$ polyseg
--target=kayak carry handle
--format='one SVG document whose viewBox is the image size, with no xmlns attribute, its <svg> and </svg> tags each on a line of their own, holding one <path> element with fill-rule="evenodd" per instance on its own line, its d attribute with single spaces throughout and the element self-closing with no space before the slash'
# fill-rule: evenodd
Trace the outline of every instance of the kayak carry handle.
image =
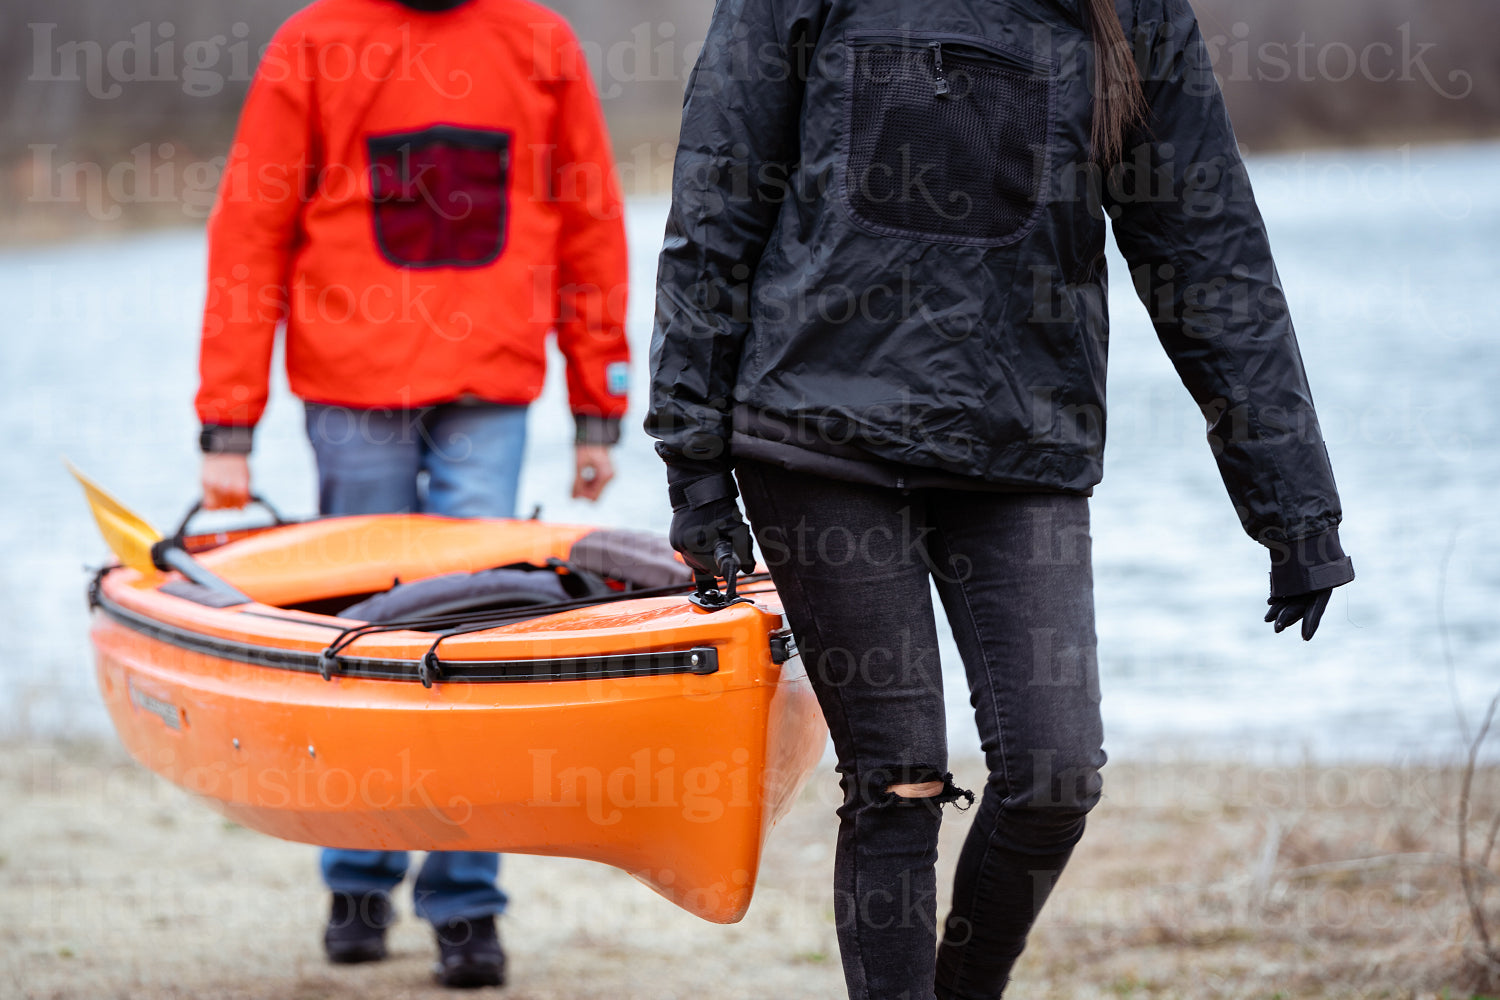
<svg viewBox="0 0 1500 1000">
<path fill-rule="evenodd" d="M 732 604 L 736 600 L 737 577 L 740 571 L 740 563 L 735 553 L 733 544 L 729 539 L 721 537 L 717 542 L 715 548 L 715 560 L 718 567 L 720 576 L 725 580 L 727 597 Z"/>
<path fill-rule="evenodd" d="M 717 588 L 717 579 L 711 574 L 695 572 L 695 593 L 689 598 L 690 602 L 709 612 L 719 611 L 738 603 L 750 603 L 748 598 L 737 595 L 737 578 L 740 572 L 740 562 L 734 550 L 733 542 L 729 539 L 720 537 L 715 546 L 715 560 L 720 574 L 726 583 L 723 592 Z"/>
<path fill-rule="evenodd" d="M 200 498 L 189 509 L 173 533 L 169 537 L 180 547 L 187 535 L 187 530 L 193 519 L 201 512 L 205 510 L 204 500 Z M 272 518 L 272 526 L 283 526 L 290 523 L 279 511 L 279 510 L 261 495 L 251 492 L 247 506 L 256 505 L 265 510 Z"/>
<path fill-rule="evenodd" d="M 151 559 L 158 569 L 165 571 L 175 570 L 194 583 L 241 603 L 253 603 L 252 599 L 199 563 L 188 550 L 185 543 L 188 528 L 195 516 L 204 510 L 204 502 L 201 498 L 194 502 L 171 535 L 154 543 L 151 548 Z M 271 515 L 273 526 L 282 526 L 289 523 L 271 503 L 258 494 L 251 493 L 248 503 L 260 506 Z"/>
</svg>

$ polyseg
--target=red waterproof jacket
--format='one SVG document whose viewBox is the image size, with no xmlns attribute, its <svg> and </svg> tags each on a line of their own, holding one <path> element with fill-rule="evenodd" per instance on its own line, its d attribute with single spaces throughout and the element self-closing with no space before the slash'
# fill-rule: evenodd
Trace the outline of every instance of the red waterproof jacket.
<svg viewBox="0 0 1500 1000">
<path fill-rule="evenodd" d="M 525 0 L 471 0 L 451 10 L 414 11 L 391 0 L 320 0 L 288 20 L 269 45 L 251 87 L 209 225 L 209 280 L 196 404 L 207 450 L 249 451 L 250 431 L 264 412 L 276 326 L 286 324 L 286 360 L 292 391 L 305 400 L 364 408 L 413 407 L 471 397 L 499 403 L 528 404 L 543 385 L 546 334 L 554 328 L 568 365 L 569 396 L 584 440 L 613 441 L 625 406 L 627 258 L 620 196 L 601 109 L 577 39 L 559 15 Z"/>
</svg>

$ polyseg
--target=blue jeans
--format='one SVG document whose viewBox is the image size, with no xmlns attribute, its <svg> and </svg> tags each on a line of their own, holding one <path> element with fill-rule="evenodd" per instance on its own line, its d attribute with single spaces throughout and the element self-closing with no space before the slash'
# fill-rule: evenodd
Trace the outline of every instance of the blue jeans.
<svg viewBox="0 0 1500 1000">
<path fill-rule="evenodd" d="M 307 403 L 305 424 L 317 461 L 320 513 L 327 515 L 418 512 L 455 517 L 513 517 L 526 435 L 526 407 L 483 404 L 449 404 L 410 410 L 361 410 Z M 429 852 L 413 887 L 415 913 L 436 925 L 503 912 L 508 899 L 497 883 L 500 855 L 488 852 Z M 409 865 L 406 851 L 375 851 L 328 848 L 322 852 L 322 875 L 331 891 L 351 893 L 390 892 L 403 880 Z"/>
<path fill-rule="evenodd" d="M 361 410 L 306 403 L 306 428 L 317 460 L 320 512 L 326 515 L 417 512 L 453 517 L 513 517 L 526 436 L 526 407 L 485 404 L 450 404 L 407 410 Z"/>
<path fill-rule="evenodd" d="M 743 461 L 736 469 L 747 513 L 795 634 L 834 742 L 844 795 L 836 850 L 834 910 L 849 997 L 853 1000 L 987 1000 L 1000 997 L 1031 926 L 1084 830 L 1085 816 L 1101 795 L 1099 770 L 1104 763 L 1096 658 L 1087 498 L 1081 496 L 946 490 L 903 491 L 831 480 Z M 935 583 L 963 661 L 989 776 L 956 867 L 951 910 L 943 924 L 937 921 L 935 868 L 942 803 L 965 797 L 947 772 L 945 708 L 931 587 Z M 935 798 L 900 798 L 889 786 L 942 782 Z"/>
</svg>

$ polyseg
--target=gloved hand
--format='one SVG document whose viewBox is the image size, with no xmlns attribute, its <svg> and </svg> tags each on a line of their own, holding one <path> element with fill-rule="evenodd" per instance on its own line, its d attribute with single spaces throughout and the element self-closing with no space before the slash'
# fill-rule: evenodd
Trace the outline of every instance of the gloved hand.
<svg viewBox="0 0 1500 1000">
<path fill-rule="evenodd" d="M 755 567 L 749 528 L 743 519 L 736 501 L 738 492 L 732 476 L 725 470 L 709 470 L 697 464 L 668 464 L 669 495 L 674 512 L 669 534 L 669 543 L 699 576 L 716 577 L 719 573 L 719 555 L 724 547 L 730 549 L 738 560 L 741 572 L 752 573 Z"/>
<path fill-rule="evenodd" d="M 1337 528 L 1331 528 L 1319 534 L 1283 544 L 1273 555 L 1269 609 L 1264 620 L 1273 623 L 1277 634 L 1301 620 L 1301 637 L 1306 641 L 1312 638 L 1329 603 L 1333 589 L 1354 580 L 1353 564 L 1341 548 Z"/>
<path fill-rule="evenodd" d="M 1302 638 L 1307 641 L 1313 637 L 1331 597 L 1333 587 L 1285 597 L 1272 597 L 1268 599 L 1269 609 L 1264 620 L 1274 623 L 1275 632 L 1279 633 L 1300 620 L 1302 624 L 1301 631 Z"/>
</svg>

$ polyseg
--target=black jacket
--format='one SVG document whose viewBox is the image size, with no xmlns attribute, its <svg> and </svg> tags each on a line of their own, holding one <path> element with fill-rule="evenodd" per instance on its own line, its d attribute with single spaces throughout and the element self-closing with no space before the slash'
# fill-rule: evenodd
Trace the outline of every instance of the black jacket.
<svg viewBox="0 0 1500 1000">
<path fill-rule="evenodd" d="M 1273 550 L 1273 591 L 1284 594 L 1346 583 L 1354 574 L 1338 545 L 1339 501 L 1281 287 L 1204 42 L 1187 0 L 1116 0 L 1134 49 L 1150 112 L 1108 172 L 1091 160 L 1093 50 L 1076 0 L 719 0 L 704 49 L 688 85 L 659 280 L 648 429 L 667 461 L 718 464 L 746 456 L 827 475 L 890 484 L 1087 492 L 1102 476 L 1107 335 L 1105 221 L 1107 215 L 1165 349 L 1207 419 L 1210 444 L 1247 533 Z"/>
</svg>

